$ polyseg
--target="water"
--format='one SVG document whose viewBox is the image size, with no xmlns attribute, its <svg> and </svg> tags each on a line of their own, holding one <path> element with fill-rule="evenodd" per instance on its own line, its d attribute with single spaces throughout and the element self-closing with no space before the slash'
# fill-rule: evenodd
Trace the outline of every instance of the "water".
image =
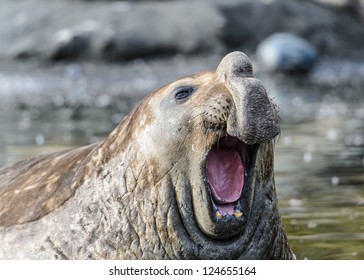
<svg viewBox="0 0 364 280">
<path fill-rule="evenodd" d="M 306 77 L 299 77 L 295 79 L 270 78 L 262 75 L 263 82 L 281 108 L 282 124 L 282 132 L 276 143 L 275 162 L 276 183 L 280 209 L 290 243 L 298 259 L 364 259 L 364 93 L 360 84 L 351 85 L 323 84 L 314 83 Z M 4 166 L 33 155 L 48 153 L 100 141 L 109 133 L 130 109 L 140 97 L 129 98 L 124 94 L 122 106 L 109 102 L 104 106 L 59 106 L 54 105 L 40 106 L 28 106 L 12 101 L 3 101 L 0 105 L 0 166 Z M 111 81 L 109 86 L 105 85 L 105 92 L 115 88 L 115 82 Z M 85 79 L 83 84 L 88 85 L 92 82 Z M 187 73 L 196 72 L 186 68 Z M 166 80 L 174 77 L 164 76 Z"/>
<path fill-rule="evenodd" d="M 354 88 L 344 87 L 326 87 L 308 86 L 304 87 L 300 84 L 285 90 L 281 87 L 279 92 L 273 92 L 280 105 L 287 109 L 283 116 L 282 134 L 276 145 L 276 162 L 275 172 L 281 211 L 289 240 L 298 259 L 364 259 L 364 96 L 361 91 L 361 87 Z"/>
<path fill-rule="evenodd" d="M 312 122 L 284 125 L 281 140 L 277 145 L 276 154 L 276 179 L 280 201 L 280 207 L 290 242 L 299 259 L 364 259 L 364 148 L 360 136 L 354 135 L 359 131 L 364 131 L 363 121 L 349 136 L 344 134 L 345 128 L 349 125 L 350 121 L 343 122 L 338 119 L 325 119 Z"/>
<path fill-rule="evenodd" d="M 101 140 L 112 130 L 123 116 L 114 110 L 105 108 L 84 108 L 75 110 L 70 108 L 33 108 L 23 109 L 10 107 L 5 107 L 0 112 L 0 131 L 5 132 L 0 135 L 0 166 L 4 166 L 33 155 L 42 154 L 93 143 Z"/>
</svg>

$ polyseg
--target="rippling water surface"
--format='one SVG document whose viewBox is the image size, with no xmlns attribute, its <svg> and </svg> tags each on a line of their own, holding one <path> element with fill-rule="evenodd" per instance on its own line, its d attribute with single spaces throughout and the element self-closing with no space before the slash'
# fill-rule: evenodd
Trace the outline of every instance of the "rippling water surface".
<svg viewBox="0 0 364 280">
<path fill-rule="evenodd" d="M 283 114 L 282 134 L 276 145 L 276 183 L 278 191 L 280 206 L 288 237 L 298 259 L 364 259 L 364 101 L 364 93 L 361 88 L 335 87 L 330 88 L 316 87 L 304 87 L 298 86 L 273 92 L 282 108 Z"/>
<path fill-rule="evenodd" d="M 275 81 L 267 79 L 263 82 L 281 108 L 282 124 L 282 132 L 276 143 L 275 164 L 276 183 L 281 211 L 288 237 L 298 259 L 364 259 L 364 89 L 360 85 L 342 86 L 321 86 L 307 85 L 304 76 L 297 82 L 287 85 L 287 80 Z M 33 155 L 42 154 L 95 142 L 104 138 L 116 125 L 136 102 L 125 97 L 124 108 L 110 106 L 67 108 L 60 106 L 29 107 L 4 101 L 0 105 L 0 166 L 4 166 Z"/>
</svg>

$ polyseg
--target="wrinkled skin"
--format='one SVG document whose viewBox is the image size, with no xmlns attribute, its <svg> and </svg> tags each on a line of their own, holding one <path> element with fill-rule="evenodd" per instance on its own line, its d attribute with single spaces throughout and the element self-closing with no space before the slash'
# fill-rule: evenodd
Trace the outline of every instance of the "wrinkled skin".
<svg viewBox="0 0 364 280">
<path fill-rule="evenodd" d="M 216 71 L 198 74 L 180 79 L 165 86 L 146 97 L 115 129 L 103 142 L 77 149 L 31 159 L 0 170 L 0 258 L 55 259 L 293 259 L 294 255 L 289 247 L 278 210 L 273 171 L 274 139 L 280 132 L 276 107 L 268 96 L 262 84 L 253 77 L 251 61 L 243 53 L 235 52 L 224 57 Z M 211 149 L 219 144 L 220 139 L 228 139 L 246 148 L 238 150 L 242 159 L 237 164 L 246 174 L 236 178 L 239 184 L 244 176 L 244 187 L 234 191 L 242 196 L 232 203 L 228 214 L 221 212 L 208 182 L 214 174 L 207 175 L 206 159 Z"/>
</svg>

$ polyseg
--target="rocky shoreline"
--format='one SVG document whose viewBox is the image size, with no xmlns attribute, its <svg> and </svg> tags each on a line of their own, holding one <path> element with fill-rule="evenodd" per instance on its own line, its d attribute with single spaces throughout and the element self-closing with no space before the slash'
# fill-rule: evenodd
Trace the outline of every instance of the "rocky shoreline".
<svg viewBox="0 0 364 280">
<path fill-rule="evenodd" d="M 238 0 L 214 1 L 106 1 L 46 0 L 0 0 L 1 7 L 0 14 L 3 23 L 0 27 L 0 58 L 36 59 L 43 61 L 75 60 L 122 61 L 138 58 L 149 58 L 182 54 L 187 55 L 225 53 L 235 48 L 254 56 L 257 45 L 266 37 L 276 32 L 288 32 L 304 38 L 316 48 L 320 55 L 334 58 L 351 57 L 363 57 L 362 48 L 364 44 L 364 21 L 360 15 L 362 10 L 354 5 L 360 1 L 318 0 L 314 1 L 294 0 L 252 0 L 242 1 Z M 335 2 L 346 3 L 334 5 Z"/>
</svg>

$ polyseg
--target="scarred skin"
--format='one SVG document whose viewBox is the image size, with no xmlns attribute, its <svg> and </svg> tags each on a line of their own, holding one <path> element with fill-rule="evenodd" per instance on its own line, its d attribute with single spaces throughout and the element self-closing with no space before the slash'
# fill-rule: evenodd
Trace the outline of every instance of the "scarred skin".
<svg viewBox="0 0 364 280">
<path fill-rule="evenodd" d="M 126 117 L 104 141 L 85 147 L 30 159 L 0 170 L 0 258 L 5 259 L 245 259 L 293 259 L 294 255 L 290 249 L 278 210 L 273 171 L 274 139 L 280 132 L 276 107 L 259 81 L 253 78 L 251 61 L 243 53 L 234 52 L 224 57 L 215 71 L 198 74 L 180 79 L 161 88 L 148 96 L 135 108 Z M 218 218 L 211 202 L 211 194 L 206 182 L 205 164 L 208 153 L 221 137 L 228 134 L 252 146 L 251 166 L 247 175 L 242 197 L 245 218 L 226 217 Z"/>
</svg>

